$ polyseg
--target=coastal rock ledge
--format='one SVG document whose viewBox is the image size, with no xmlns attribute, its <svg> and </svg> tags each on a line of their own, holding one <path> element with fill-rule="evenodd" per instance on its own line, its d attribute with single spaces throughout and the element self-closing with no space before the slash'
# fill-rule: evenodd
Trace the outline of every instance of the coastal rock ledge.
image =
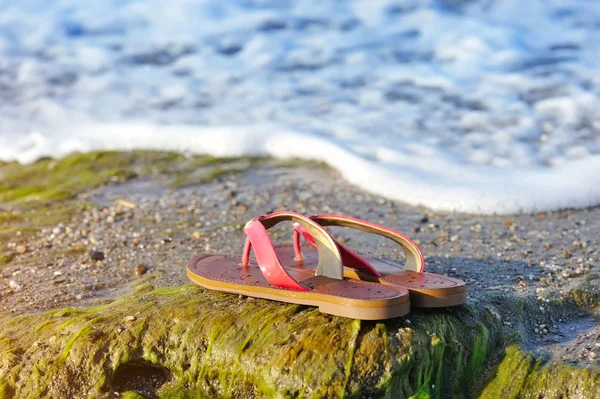
<svg viewBox="0 0 600 399">
<path fill-rule="evenodd" d="M 469 305 L 447 310 L 414 312 L 407 317 L 381 323 L 358 321 L 321 314 L 317 309 L 212 292 L 189 285 L 141 292 L 94 308 L 55 310 L 40 314 L 6 318 L 0 329 L 0 398 L 202 398 L 206 397 L 241 398 L 301 397 L 322 398 L 412 398 L 482 397 L 529 398 L 594 397 L 600 390 L 600 370 L 556 362 L 542 362 L 520 346 L 518 334 L 504 332 L 502 320 L 509 311 L 515 325 L 525 325 L 534 307 L 525 299 L 487 298 L 485 302 L 472 301 Z M 561 303 L 553 313 L 558 315 L 569 310 Z M 574 296 L 566 302 L 575 306 L 578 297 Z"/>
</svg>

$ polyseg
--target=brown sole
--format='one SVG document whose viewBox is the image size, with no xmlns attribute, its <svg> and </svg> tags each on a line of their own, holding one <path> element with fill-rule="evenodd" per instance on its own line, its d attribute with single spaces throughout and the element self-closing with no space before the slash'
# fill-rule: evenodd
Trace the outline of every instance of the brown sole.
<svg viewBox="0 0 600 399">
<path fill-rule="evenodd" d="M 193 265 L 207 256 L 196 256 L 189 261 L 186 268 L 187 276 L 195 283 L 205 288 L 217 291 L 289 303 L 319 307 L 320 312 L 332 315 L 361 320 L 381 320 L 404 316 L 410 312 L 410 300 L 408 294 L 392 300 L 358 300 L 347 298 L 315 294 L 310 292 L 304 292 L 241 284 L 204 278 L 193 271 Z"/>
<path fill-rule="evenodd" d="M 411 307 L 416 308 L 441 308 L 461 305 L 467 303 L 467 294 L 466 285 L 446 290 L 439 290 L 415 289 L 404 287 L 409 291 Z M 380 277 L 358 272 L 354 269 L 344 268 L 344 277 L 366 281 L 375 282 L 387 285 L 398 286 L 397 284 L 387 281 L 384 276 Z"/>
<path fill-rule="evenodd" d="M 386 275 L 379 277 L 352 269 L 344 266 L 343 273 L 344 277 L 357 280 L 366 281 L 403 288 L 408 290 L 410 295 L 410 303 L 412 308 L 438 308 L 462 305 L 466 303 L 467 299 L 467 292 L 465 283 L 463 281 L 443 276 L 438 277 L 457 282 L 456 287 L 427 289 L 427 287 L 423 288 L 416 288 L 389 281 Z M 303 268 L 307 266 L 306 270 L 310 272 L 313 261 L 313 258 L 304 258 L 310 262 L 303 263 L 294 260 L 294 251 L 292 246 L 288 245 L 283 245 L 276 247 L 278 255 L 286 265 L 290 267 Z M 375 263 L 383 262 L 375 259 L 368 259 L 366 260 Z M 313 251 L 311 247 L 302 248 L 306 252 Z M 397 268 L 401 270 L 401 266 Z"/>
<path fill-rule="evenodd" d="M 439 297 L 433 296 L 413 290 L 409 290 L 410 298 L 412 307 L 423 308 L 438 308 L 456 306 L 465 304 L 467 301 L 467 294 L 466 290 L 462 292 L 446 294 Z"/>
</svg>

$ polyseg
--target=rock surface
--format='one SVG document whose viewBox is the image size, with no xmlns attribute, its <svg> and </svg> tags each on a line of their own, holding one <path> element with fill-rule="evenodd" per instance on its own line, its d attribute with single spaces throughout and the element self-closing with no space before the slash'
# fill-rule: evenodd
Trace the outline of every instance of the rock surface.
<svg viewBox="0 0 600 399">
<path fill-rule="evenodd" d="M 561 363 L 544 364 L 514 344 L 503 353 L 503 348 L 516 338 L 504 333 L 501 320 L 505 311 L 520 309 L 524 312 L 518 324 L 525 327 L 532 304 L 521 301 L 502 304 L 503 298 L 489 298 L 489 303 L 499 303 L 500 314 L 479 303 L 435 312 L 414 312 L 408 317 L 382 323 L 353 320 L 325 315 L 312 308 L 213 292 L 191 285 L 139 293 L 98 307 L 83 309 L 65 308 L 37 315 L 16 317 L 0 327 L 0 398 L 108 397 L 131 392 L 148 397 L 237 397 L 241 398 L 298 397 L 477 397 L 533 397 L 558 398 L 568 393 L 571 397 L 594 397 L 600 387 L 600 370 L 578 368 Z M 570 310 L 562 304 L 552 309 L 558 316 Z"/>
<path fill-rule="evenodd" d="M 505 217 L 437 213 L 369 195 L 343 182 L 331 170 L 312 164 L 250 159 L 223 160 L 148 152 L 118 153 L 104 152 L 40 161 L 32 165 L 0 164 L 0 316 L 0 398 L 156 397 L 167 398 L 202 397 L 262 398 L 279 397 L 423 397 L 593 398 L 600 389 L 600 345 L 598 237 L 600 209 Z M 254 215 L 284 208 L 306 213 L 341 212 L 385 224 L 406 232 L 421 244 L 429 270 L 461 278 L 468 282 L 469 305 L 445 310 L 411 312 L 408 316 L 383 323 L 354 321 L 320 314 L 317 309 L 211 292 L 189 284 L 182 270 L 187 259 L 199 251 L 237 253 L 243 244 L 240 227 Z M 401 254 L 385 242 L 341 229 L 332 232 L 353 249 L 401 261 Z M 289 225 L 272 231 L 273 240 L 286 243 L 290 236 Z"/>
</svg>

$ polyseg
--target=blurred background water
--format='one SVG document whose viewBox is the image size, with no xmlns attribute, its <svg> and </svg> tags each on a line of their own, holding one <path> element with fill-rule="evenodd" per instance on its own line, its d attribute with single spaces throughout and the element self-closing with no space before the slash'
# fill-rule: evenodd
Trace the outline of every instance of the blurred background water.
<svg viewBox="0 0 600 399">
<path fill-rule="evenodd" d="M 439 209 L 489 213 L 505 213 L 592 206 L 600 202 L 600 3 L 595 0 L 413 0 L 397 1 L 173 0 L 169 2 L 154 0 L 0 0 L 0 160 L 30 162 L 42 156 L 61 156 L 74 151 L 147 148 L 229 156 L 256 155 L 307 158 L 327 162 L 352 183 L 390 197 Z"/>
</svg>

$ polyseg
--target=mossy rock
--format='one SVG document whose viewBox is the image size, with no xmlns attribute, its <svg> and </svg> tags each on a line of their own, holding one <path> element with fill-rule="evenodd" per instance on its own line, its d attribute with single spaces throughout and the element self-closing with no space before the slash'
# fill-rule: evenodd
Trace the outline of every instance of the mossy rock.
<svg viewBox="0 0 600 399">
<path fill-rule="evenodd" d="M 192 285 L 143 293 L 91 309 L 61 309 L 38 315 L 17 317 L 0 327 L 0 398 L 34 398 L 115 397 L 115 391 L 127 398 L 139 396 L 169 398 L 205 397 L 384 397 L 397 398 L 420 397 L 473 397 L 482 389 L 485 362 L 502 341 L 497 319 L 475 306 L 457 308 L 453 310 L 417 314 L 383 323 L 363 322 L 321 314 L 318 309 L 211 292 Z"/>
<path fill-rule="evenodd" d="M 136 295 L 90 309 L 65 309 L 15 318 L 4 313 L 0 333 L 0 398 L 194 398 L 348 397 L 425 398 L 470 397 L 533 398 L 596 397 L 599 390 L 599 370 L 562 363 L 544 363 L 516 345 L 533 329 L 534 316 L 561 319 L 600 304 L 600 292 L 596 286 L 586 283 L 564 295 L 565 300 L 550 298 L 544 304 L 548 312 L 539 316 L 539 301 L 534 297 L 517 298 L 500 293 L 490 294 L 465 306 L 447 310 L 413 312 L 407 317 L 381 323 L 356 321 L 320 314 L 318 309 L 210 292 L 194 286 L 154 290 L 148 282 L 156 276 L 147 276 L 136 284 Z M 7 164 L 0 166 L 0 200 L 5 208 L 0 211 L 0 266 L 14 261 L 15 252 L 3 244 L 30 236 L 43 227 L 69 221 L 73 214 L 88 206 L 78 195 L 92 188 L 140 176 L 163 176 L 168 186 L 198 184 L 238 170 L 240 160 L 225 160 L 206 157 L 186 158 L 177 154 L 153 152 L 75 154 L 58 161 L 43 159 L 31 165 Z M 502 321 L 508 314 L 513 322 L 512 335 L 505 333 Z M 56 249 L 57 254 L 80 253 L 80 248 Z M 243 161 L 252 166 L 262 161 L 248 158 Z M 597 275 L 589 274 L 587 281 L 594 281 Z"/>
<path fill-rule="evenodd" d="M 512 345 L 506 351 L 506 355 L 496 372 L 494 379 L 490 382 L 481 395 L 482 398 L 504 398 L 508 399 L 525 398 L 531 399 L 596 398 L 600 395 L 600 369 L 580 368 L 564 363 L 553 363 L 545 364 L 531 354 L 521 350 L 517 345 Z"/>
</svg>

